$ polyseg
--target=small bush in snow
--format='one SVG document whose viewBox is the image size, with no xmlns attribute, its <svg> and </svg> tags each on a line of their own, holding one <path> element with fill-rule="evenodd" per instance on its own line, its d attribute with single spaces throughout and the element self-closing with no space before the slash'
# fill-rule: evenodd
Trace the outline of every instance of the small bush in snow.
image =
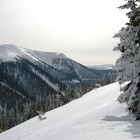
<svg viewBox="0 0 140 140">
<path fill-rule="evenodd" d="M 45 120 L 46 118 L 45 113 L 41 111 L 37 111 L 38 115 L 39 113 L 38 118 L 40 120 Z"/>
</svg>

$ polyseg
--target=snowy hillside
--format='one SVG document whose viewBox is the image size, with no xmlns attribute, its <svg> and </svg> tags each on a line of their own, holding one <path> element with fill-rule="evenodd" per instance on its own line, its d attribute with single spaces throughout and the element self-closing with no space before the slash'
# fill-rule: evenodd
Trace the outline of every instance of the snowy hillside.
<svg viewBox="0 0 140 140">
<path fill-rule="evenodd" d="M 44 52 L 32 50 L 26 49 L 24 47 L 24 51 L 25 51 L 33 56 L 39 60 L 45 62 L 50 65 L 52 65 L 53 61 L 53 59 L 57 58 L 61 59 L 59 58 L 65 58 L 63 59 L 67 58 L 64 54 L 60 53 L 52 52 Z"/>
<path fill-rule="evenodd" d="M 33 62 L 33 60 L 36 61 L 40 61 L 38 60 L 42 61 L 47 62 L 51 64 L 51 63 L 54 58 L 62 58 L 66 57 L 65 55 L 53 52 L 44 52 L 31 50 L 19 47 L 18 47 L 15 45 L 10 44 L 6 44 L 4 45 L 0 45 L 0 58 L 4 59 L 5 60 L 12 60 L 16 58 L 21 57 L 32 60 Z"/>
<path fill-rule="evenodd" d="M 41 121 L 36 117 L 5 132 L 0 134 L 0 140 L 57 140 L 121 140 L 125 138 L 127 140 L 140 139 L 140 124 L 125 112 L 125 105 L 119 104 L 116 100 L 119 94 L 120 94 L 118 82 L 110 85 L 94 90 L 88 93 L 79 99 L 75 100 L 64 106 L 56 109 L 52 111 L 46 113 L 47 119 Z"/>
</svg>

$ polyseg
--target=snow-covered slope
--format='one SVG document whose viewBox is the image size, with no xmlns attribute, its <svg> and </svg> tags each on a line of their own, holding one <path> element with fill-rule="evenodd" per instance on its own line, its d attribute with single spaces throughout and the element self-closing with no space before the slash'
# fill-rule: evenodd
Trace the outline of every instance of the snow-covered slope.
<svg viewBox="0 0 140 140">
<path fill-rule="evenodd" d="M 140 124 L 125 112 L 125 104 L 122 105 L 117 102 L 117 98 L 120 93 L 119 88 L 120 88 L 118 82 L 110 85 L 94 90 L 88 93 L 79 99 L 75 100 L 64 106 L 56 109 L 45 114 L 47 119 L 41 121 L 36 117 L 27 121 L 26 122 L 15 127 L 5 132 L 0 134 L 0 140 L 123 140 L 124 138 L 127 140 L 137 139 L 138 140 L 140 139 Z"/>
<path fill-rule="evenodd" d="M 18 56 L 18 55 L 22 55 L 23 54 L 20 49 L 13 45 L 0 45 L 0 58 L 6 60 L 10 60 Z"/>
<path fill-rule="evenodd" d="M 67 58 L 64 54 L 60 53 L 52 52 L 44 52 L 32 50 L 26 49 L 23 50 L 27 52 L 39 60 L 45 62 L 50 65 L 52 65 L 52 63 L 53 59 L 58 58 Z"/>
<path fill-rule="evenodd" d="M 15 59 L 16 58 L 21 57 L 34 61 L 32 60 L 36 61 L 40 61 L 38 60 L 42 61 L 47 62 L 51 64 L 51 62 L 54 58 L 58 57 L 57 58 L 67 57 L 65 55 L 53 52 L 45 52 L 30 50 L 25 48 L 19 47 L 15 45 L 10 44 L 6 44 L 4 45 L 0 45 L 0 59 L 2 59 L 6 61 Z"/>
</svg>

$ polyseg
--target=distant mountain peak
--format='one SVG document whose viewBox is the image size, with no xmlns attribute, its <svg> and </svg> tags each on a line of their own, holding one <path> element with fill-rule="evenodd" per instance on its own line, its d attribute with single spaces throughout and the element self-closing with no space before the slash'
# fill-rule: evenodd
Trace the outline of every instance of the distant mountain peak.
<svg viewBox="0 0 140 140">
<path fill-rule="evenodd" d="M 67 58 L 65 57 L 67 56 L 62 53 L 57 53 L 57 57 L 62 58 Z"/>
<path fill-rule="evenodd" d="M 101 65 L 92 65 L 87 67 L 98 70 L 110 70 L 114 69 L 114 65 L 110 64 L 105 64 Z"/>
<path fill-rule="evenodd" d="M 5 45 L 0 45 L 0 58 L 6 60 L 10 60 L 18 56 L 19 55 L 21 55 L 21 51 L 17 46 L 10 44 L 3 44 Z"/>
</svg>

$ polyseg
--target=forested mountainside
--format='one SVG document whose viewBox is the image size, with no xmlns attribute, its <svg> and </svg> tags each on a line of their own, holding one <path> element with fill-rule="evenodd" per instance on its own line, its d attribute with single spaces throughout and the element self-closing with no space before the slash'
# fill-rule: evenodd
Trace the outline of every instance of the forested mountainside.
<svg viewBox="0 0 140 140">
<path fill-rule="evenodd" d="M 48 52 L 33 51 L 18 47 L 14 45 L 1 45 L 0 48 L 0 127 L 1 131 L 6 130 L 24 121 L 37 115 L 37 111 L 41 111 L 45 112 L 63 105 L 74 99 L 79 97 L 94 87 L 97 80 L 101 79 L 106 76 L 110 76 L 110 72 L 104 71 L 92 70 L 66 57 L 65 55 L 56 53 Z"/>
</svg>

